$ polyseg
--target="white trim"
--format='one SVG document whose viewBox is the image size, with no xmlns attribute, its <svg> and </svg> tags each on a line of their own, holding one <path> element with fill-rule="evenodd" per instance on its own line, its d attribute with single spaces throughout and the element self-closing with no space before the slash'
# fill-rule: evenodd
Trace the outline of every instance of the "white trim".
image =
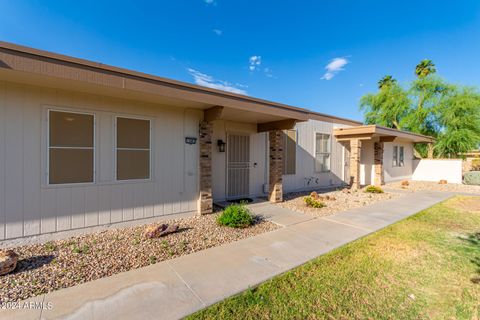
<svg viewBox="0 0 480 320">
<path fill-rule="evenodd" d="M 74 109 L 51 107 L 47 107 L 46 143 L 46 166 L 45 170 L 46 178 L 46 186 L 51 187 L 55 187 L 59 186 L 63 187 L 74 186 L 79 186 L 92 185 L 96 184 L 96 118 L 96 113 L 92 112 L 78 111 Z M 50 149 L 72 149 L 93 150 L 93 173 L 92 175 L 93 181 L 89 182 L 69 183 L 59 183 L 51 184 L 50 181 L 49 171 L 50 159 Z M 50 147 L 50 112 L 81 114 L 93 116 L 93 147 Z"/>
<path fill-rule="evenodd" d="M 313 151 L 314 150 L 313 158 L 314 164 L 314 169 L 313 167 L 314 173 L 318 174 L 331 173 L 331 169 L 332 151 L 332 135 L 331 133 L 327 133 L 316 131 L 314 131 L 314 137 L 313 141 L 314 145 Z M 329 137 L 329 148 L 328 152 L 322 152 L 322 154 L 329 154 L 329 169 L 327 170 L 321 171 L 317 171 L 316 167 L 317 143 L 317 134 L 328 135 Z"/>
<path fill-rule="evenodd" d="M 113 146 L 114 176 L 113 182 L 116 183 L 144 182 L 149 182 L 153 181 L 153 175 L 152 166 L 153 162 L 152 141 L 153 134 L 152 129 L 152 125 L 153 119 L 149 117 L 136 116 L 132 115 L 118 115 L 114 115 L 113 132 L 113 139 L 114 141 Z M 149 121 L 149 149 L 139 148 L 117 148 L 117 119 L 119 118 Z M 149 151 L 149 177 L 146 179 L 129 179 L 119 180 L 117 176 L 117 150 L 145 151 Z"/>
</svg>

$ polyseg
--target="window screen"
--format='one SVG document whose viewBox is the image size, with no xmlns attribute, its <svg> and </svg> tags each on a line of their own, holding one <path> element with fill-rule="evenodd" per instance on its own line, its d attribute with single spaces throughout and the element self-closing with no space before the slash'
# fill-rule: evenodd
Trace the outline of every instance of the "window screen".
<svg viewBox="0 0 480 320">
<path fill-rule="evenodd" d="M 284 133 L 285 133 L 284 164 L 284 174 L 296 174 L 296 152 L 297 134 L 296 130 L 285 130 Z"/>
<path fill-rule="evenodd" d="M 330 158 L 331 154 L 330 147 L 330 135 L 320 133 L 316 133 L 315 159 L 315 172 L 326 172 L 330 171 Z"/>
<path fill-rule="evenodd" d="M 398 146 L 393 146 L 393 153 L 392 166 L 394 167 L 398 166 Z"/>
<path fill-rule="evenodd" d="M 54 111 L 49 111 L 49 117 L 48 121 L 49 125 L 48 166 L 48 184 L 84 183 L 94 182 L 94 116 L 90 114 Z"/>
<path fill-rule="evenodd" d="M 125 180 L 150 179 L 150 121 L 147 120 L 117 117 L 116 126 L 116 172 L 117 180 Z"/>
<path fill-rule="evenodd" d="M 405 147 L 401 146 L 399 148 L 399 160 L 398 165 L 401 167 L 405 166 L 404 165 L 404 148 Z"/>
</svg>

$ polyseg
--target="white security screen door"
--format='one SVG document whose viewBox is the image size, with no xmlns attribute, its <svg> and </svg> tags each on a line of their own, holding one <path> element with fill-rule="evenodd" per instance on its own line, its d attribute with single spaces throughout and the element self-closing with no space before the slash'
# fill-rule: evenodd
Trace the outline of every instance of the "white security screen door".
<svg viewBox="0 0 480 320">
<path fill-rule="evenodd" d="M 229 134 L 227 140 L 227 198 L 232 199 L 246 197 L 249 195 L 249 174 L 250 144 L 250 140 L 248 135 Z"/>
</svg>

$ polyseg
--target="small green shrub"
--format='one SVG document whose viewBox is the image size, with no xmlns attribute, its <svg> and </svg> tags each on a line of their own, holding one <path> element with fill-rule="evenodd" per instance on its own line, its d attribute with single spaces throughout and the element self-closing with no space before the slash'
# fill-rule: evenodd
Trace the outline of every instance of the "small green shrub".
<svg viewBox="0 0 480 320">
<path fill-rule="evenodd" d="M 471 171 L 464 174 L 464 183 L 468 185 L 480 185 L 480 171 Z"/>
<path fill-rule="evenodd" d="M 253 224 L 254 220 L 248 208 L 243 204 L 233 204 L 225 208 L 223 212 L 217 217 L 217 223 L 220 225 L 226 226 L 234 228 L 244 228 L 249 226 Z"/>
<path fill-rule="evenodd" d="M 304 199 L 305 202 L 307 206 L 315 208 L 322 208 L 326 206 L 323 202 L 320 201 L 315 199 L 311 196 L 306 196 Z"/>
<path fill-rule="evenodd" d="M 56 250 L 57 248 L 54 242 L 52 241 L 48 241 L 50 242 L 45 243 L 45 249 L 50 252 L 52 252 Z"/>
<path fill-rule="evenodd" d="M 371 185 L 370 185 L 365 188 L 365 192 L 370 193 L 384 193 L 383 189 L 377 186 Z"/>
<path fill-rule="evenodd" d="M 85 254 L 89 253 L 90 249 L 88 245 L 84 244 L 83 246 L 78 246 L 77 244 L 73 244 L 75 245 L 72 245 L 72 252 L 78 254 Z"/>
</svg>

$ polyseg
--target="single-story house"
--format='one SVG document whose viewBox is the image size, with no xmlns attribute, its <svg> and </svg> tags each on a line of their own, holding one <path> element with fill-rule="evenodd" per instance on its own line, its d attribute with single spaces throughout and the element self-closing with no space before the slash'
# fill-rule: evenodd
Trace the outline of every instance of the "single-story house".
<svg viewBox="0 0 480 320">
<path fill-rule="evenodd" d="M 0 42 L 0 240 L 14 239 L 138 220 L 152 219 L 160 216 L 211 212 L 213 201 L 246 197 L 267 196 L 270 201 L 282 201 L 283 192 L 344 185 L 379 184 L 391 180 L 409 178 L 412 173 L 413 143 L 431 143 L 430 137 L 374 126 L 364 126 L 359 122 L 282 104 L 208 88 L 8 43 Z"/>
</svg>

